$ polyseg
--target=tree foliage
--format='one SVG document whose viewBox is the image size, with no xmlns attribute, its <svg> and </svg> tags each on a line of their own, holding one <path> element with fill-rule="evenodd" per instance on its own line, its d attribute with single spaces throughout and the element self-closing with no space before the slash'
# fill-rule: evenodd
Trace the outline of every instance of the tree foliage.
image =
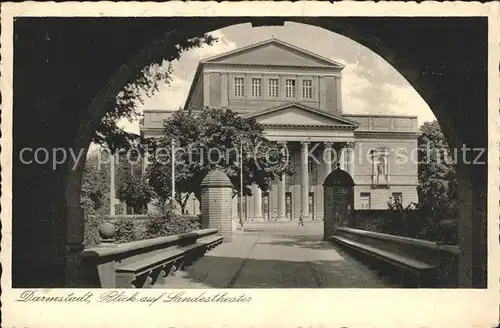
<svg viewBox="0 0 500 328">
<path fill-rule="evenodd" d="M 437 122 L 437 121 L 423 123 L 421 128 L 422 134 L 418 139 L 419 161 L 418 184 L 417 190 L 419 197 L 419 204 L 412 203 L 404 208 L 397 198 L 388 202 L 388 211 L 382 214 L 377 220 L 377 229 L 382 232 L 392 234 L 453 244 L 457 243 L 456 221 L 457 213 L 457 181 L 453 157 Z"/>
<path fill-rule="evenodd" d="M 152 192 L 151 188 L 145 179 L 141 177 L 136 177 L 132 175 L 126 175 L 118 189 L 116 194 L 117 198 L 133 208 L 135 213 L 141 213 L 146 208 L 152 197 Z"/>
<path fill-rule="evenodd" d="M 109 213 L 109 178 L 106 170 L 98 166 L 97 158 L 98 154 L 97 152 L 93 152 L 87 159 L 83 173 L 81 189 L 81 202 L 85 212 L 88 215 L 103 215 Z"/>
<path fill-rule="evenodd" d="M 122 119 L 126 119 L 130 121 L 138 120 L 140 115 L 137 111 L 138 105 L 143 103 L 146 98 L 150 97 L 158 91 L 160 86 L 164 84 L 170 84 L 172 71 L 171 62 L 180 58 L 181 53 L 200 46 L 213 44 L 217 39 L 209 34 L 188 39 L 181 39 L 178 44 L 165 54 L 164 58 L 145 67 L 136 78 L 128 83 L 115 100 L 114 106 L 102 119 L 93 137 L 93 142 L 101 145 L 121 155 L 131 148 L 142 150 L 146 147 L 151 145 L 151 140 L 146 139 L 139 135 L 125 131 L 118 126 L 118 122 Z M 134 208 L 134 211 L 141 211 L 151 198 L 151 190 L 145 181 L 122 173 L 128 170 L 130 165 L 126 162 L 118 169 L 116 180 L 118 198 Z M 83 183 L 82 190 L 82 202 L 87 210 L 99 208 L 102 204 L 96 203 L 101 194 L 88 190 L 95 181 L 101 181 L 90 178 Z"/>
<path fill-rule="evenodd" d="M 207 173 L 216 168 L 226 172 L 233 185 L 233 197 L 240 191 L 240 143 L 243 151 L 243 190 L 245 195 L 251 195 L 250 186 L 255 183 L 263 190 L 268 190 L 273 179 L 280 178 L 282 173 L 291 174 L 293 169 L 288 164 L 287 152 L 276 143 L 269 140 L 264 136 L 263 128 L 255 119 L 243 117 L 228 109 L 206 109 L 194 112 L 179 110 L 172 115 L 166 123 L 164 136 L 157 140 L 155 153 L 151 156 L 148 171 L 149 182 L 157 194 L 164 199 L 171 197 L 171 169 L 170 154 L 172 139 L 175 143 L 175 167 L 176 199 L 183 209 L 189 194 L 194 193 L 199 200 L 201 191 L 200 185 Z"/>
<path fill-rule="evenodd" d="M 453 156 L 437 121 L 423 123 L 421 128 L 422 134 L 418 139 L 419 157 L 418 188 L 420 209 L 432 215 L 437 218 L 445 219 L 456 218 L 457 212 L 457 181 L 455 169 L 455 161 Z"/>
</svg>

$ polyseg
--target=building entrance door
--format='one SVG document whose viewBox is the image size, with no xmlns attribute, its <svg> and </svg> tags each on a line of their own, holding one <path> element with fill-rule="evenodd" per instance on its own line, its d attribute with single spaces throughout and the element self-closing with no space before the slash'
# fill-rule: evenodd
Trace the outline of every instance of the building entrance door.
<svg viewBox="0 0 500 328">
<path fill-rule="evenodd" d="M 311 192 L 309 194 L 309 216 L 311 220 L 314 220 L 315 218 L 315 199 L 314 194 L 315 193 Z"/>
<path fill-rule="evenodd" d="M 286 217 L 288 220 L 292 220 L 293 216 L 292 215 L 292 196 L 291 192 L 287 192 L 285 195 L 286 203 Z"/>
<path fill-rule="evenodd" d="M 270 220 L 270 202 L 269 193 L 264 193 L 262 197 L 262 210 L 263 220 Z"/>
</svg>

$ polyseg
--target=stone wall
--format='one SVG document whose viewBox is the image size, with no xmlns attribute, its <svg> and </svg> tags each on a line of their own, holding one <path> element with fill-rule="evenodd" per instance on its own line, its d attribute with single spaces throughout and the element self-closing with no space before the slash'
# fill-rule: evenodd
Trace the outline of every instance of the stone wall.
<svg viewBox="0 0 500 328">
<path fill-rule="evenodd" d="M 369 135 L 365 134 L 362 138 L 356 138 L 356 143 L 354 149 L 354 180 L 356 184 L 355 189 L 355 209 L 361 209 L 360 202 L 361 193 L 370 193 L 370 209 L 387 209 L 387 202 L 393 193 L 402 193 L 403 206 L 405 206 L 412 202 L 418 202 L 417 188 L 418 182 L 418 160 L 416 151 L 417 147 L 417 140 L 416 136 L 410 137 L 394 135 L 394 137 L 374 134 Z M 370 153 L 371 149 L 389 148 L 388 163 L 388 177 L 389 181 L 387 186 L 381 186 L 373 187 L 372 182 L 373 171 L 372 160 Z"/>
</svg>

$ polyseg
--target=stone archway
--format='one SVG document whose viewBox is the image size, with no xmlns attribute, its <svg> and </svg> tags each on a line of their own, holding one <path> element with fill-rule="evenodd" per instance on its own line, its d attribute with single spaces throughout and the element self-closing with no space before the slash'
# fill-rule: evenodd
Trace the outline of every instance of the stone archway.
<svg viewBox="0 0 500 328">
<path fill-rule="evenodd" d="M 435 114 L 451 147 L 462 149 L 463 144 L 470 148 L 487 148 L 487 34 L 488 22 L 486 18 L 469 19 L 451 18 L 388 18 L 382 19 L 337 17 L 292 17 L 270 18 L 241 17 L 237 18 L 197 18 L 197 25 L 188 20 L 178 22 L 158 37 L 166 29 L 156 22 L 137 38 L 153 40 L 140 50 L 130 51 L 128 56 L 110 77 L 103 78 L 94 85 L 99 90 L 91 96 L 81 91 L 81 97 L 88 100 L 85 115 L 58 134 L 59 138 L 64 139 L 67 147 L 76 150 L 88 148 L 94 130 L 109 108 L 110 100 L 148 64 L 162 57 L 166 49 L 175 46 L 178 40 L 236 24 L 250 22 L 255 26 L 270 25 L 281 25 L 286 21 L 301 23 L 317 26 L 350 38 L 377 53 L 402 74 L 429 105 Z M 73 280 L 79 278 L 71 273 L 71 263 L 61 263 L 61 252 L 67 252 L 67 246 L 76 245 L 83 231 L 83 217 L 79 208 L 81 166 L 74 170 L 69 170 L 51 178 L 58 191 L 55 196 L 62 199 L 54 206 L 39 206 L 39 226 L 50 225 L 46 219 L 55 213 L 64 231 L 53 236 L 55 246 L 47 244 L 38 245 L 39 249 L 22 246 L 22 234 L 13 237 L 14 258 L 19 257 L 16 265 L 27 268 L 21 279 L 33 279 L 29 272 L 53 268 L 53 285 L 59 285 L 62 277 L 67 281 L 63 285 L 71 285 Z M 487 165 L 471 165 L 459 161 L 457 168 L 459 179 L 459 242 L 461 250 L 460 263 L 460 287 L 486 287 L 486 209 Z M 33 257 L 25 255 L 30 252 L 41 254 L 53 262 L 53 266 L 29 267 Z M 123 39 L 123 29 L 115 27 L 109 29 L 110 37 Z M 93 33 L 91 30 L 75 30 L 72 38 L 78 40 L 78 34 Z M 471 108 L 484 108 L 484 111 L 474 110 L 475 125 L 470 124 Z M 95 69 L 100 68 L 95 58 L 87 58 L 82 53 L 81 62 L 94 60 Z M 116 53 L 110 52 L 111 58 L 124 58 L 117 48 Z M 61 108 L 52 108 L 56 117 L 63 117 Z M 49 96 L 72 97 L 64 94 L 57 95 L 53 91 Z M 58 141 L 53 141 L 49 146 L 58 147 Z M 25 131 L 18 129 L 16 133 L 30 133 L 29 129 Z M 65 83 L 79 83 L 77 76 L 74 81 L 65 81 Z M 99 33 L 99 27 L 95 23 L 95 33 Z M 29 223 L 16 222 L 20 227 Z M 36 122 L 47 128 L 46 122 Z M 40 204 L 30 204 L 37 209 Z M 111 24 L 121 24 L 117 20 Z M 51 127 L 57 129 L 57 124 Z M 428 38 L 431 33 L 434 37 Z"/>
</svg>

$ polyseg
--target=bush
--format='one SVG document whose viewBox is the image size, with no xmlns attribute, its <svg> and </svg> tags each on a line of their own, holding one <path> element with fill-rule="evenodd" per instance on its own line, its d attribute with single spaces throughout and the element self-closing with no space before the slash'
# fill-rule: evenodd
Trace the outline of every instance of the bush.
<svg viewBox="0 0 500 328">
<path fill-rule="evenodd" d="M 137 224 L 135 224 L 133 219 L 129 218 L 123 218 L 111 222 L 115 225 L 116 233 L 114 238 L 116 243 L 124 243 L 136 240 L 138 240 L 135 233 Z"/>
<path fill-rule="evenodd" d="M 88 247 L 96 245 L 100 243 L 100 237 L 98 233 L 98 230 L 100 225 L 103 221 L 102 217 L 101 216 L 91 215 L 85 215 L 84 234 L 84 246 Z"/>
<path fill-rule="evenodd" d="M 405 208 L 401 206 L 397 207 L 389 207 L 389 210 L 382 212 L 376 221 L 376 229 L 380 232 L 400 236 L 415 238 L 423 238 L 423 232 L 429 225 L 422 212 L 418 210 L 416 204 L 412 203 Z"/>
<path fill-rule="evenodd" d="M 89 247 L 94 246 L 100 243 L 101 239 L 99 235 L 99 228 L 102 222 L 106 220 L 114 224 L 116 230 L 115 239 L 115 243 L 124 243 L 148 238 L 145 232 L 145 227 L 148 217 L 143 215 L 131 216 L 99 216 L 85 215 L 85 223 L 84 246 Z"/>
<path fill-rule="evenodd" d="M 183 233 L 199 230 L 201 227 L 201 220 L 200 216 L 190 215 L 180 215 L 170 210 L 167 214 L 160 216 L 156 215 L 148 216 L 144 215 L 126 216 L 105 216 L 85 215 L 85 225 L 84 246 L 91 247 L 100 243 L 101 239 L 98 232 L 100 224 L 105 220 L 113 223 L 116 229 L 115 239 L 115 243 L 123 243 Z"/>
<path fill-rule="evenodd" d="M 189 232 L 201 229 L 201 224 L 199 216 L 187 215 L 181 215 L 177 214 L 173 211 L 168 211 L 166 214 L 159 216 L 154 217 L 148 220 L 146 229 L 148 238 L 153 238 L 163 236 L 172 235 Z"/>
</svg>

